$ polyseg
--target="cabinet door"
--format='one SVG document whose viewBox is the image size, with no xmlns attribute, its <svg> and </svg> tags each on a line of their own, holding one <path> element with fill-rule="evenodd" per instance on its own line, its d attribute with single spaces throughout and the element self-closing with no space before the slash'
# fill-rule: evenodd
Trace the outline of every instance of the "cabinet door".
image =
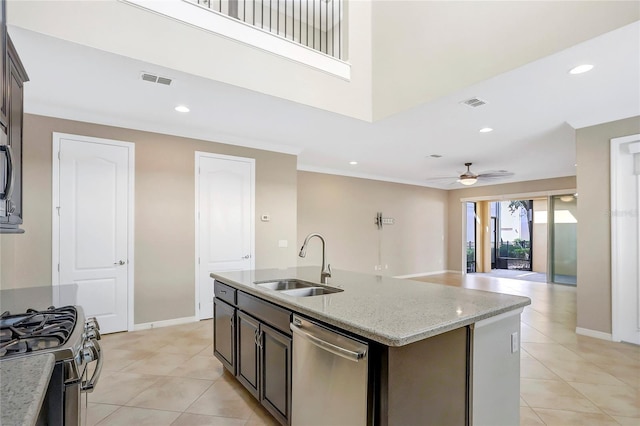
<svg viewBox="0 0 640 426">
<path fill-rule="evenodd" d="M 237 374 L 238 379 L 249 391 L 254 397 L 259 398 L 259 362 L 258 341 L 260 329 L 260 323 L 245 313 L 238 311 L 237 316 L 238 320 L 237 324 L 238 326 L 237 337 L 238 341 Z"/>
<path fill-rule="evenodd" d="M 291 406 L 291 358 L 292 339 L 282 334 L 271 327 L 261 324 L 261 363 L 262 367 L 261 374 L 261 390 L 260 401 L 273 416 L 283 424 L 290 424 Z"/>
<path fill-rule="evenodd" d="M 1 0 L 0 3 L 0 125 L 4 128 L 0 128 L 0 131 L 6 132 L 8 122 L 7 115 L 7 45 L 7 40 L 8 38 L 6 20 L 6 0 Z"/>
<path fill-rule="evenodd" d="M 11 198 L 8 203 L 9 219 L 9 223 L 18 225 L 23 223 L 22 207 L 23 203 L 22 174 L 22 161 L 23 155 L 22 151 L 23 111 L 23 78 L 13 59 L 13 57 L 10 53 L 9 57 L 8 68 L 9 72 L 8 76 L 9 80 L 8 113 L 9 118 L 8 137 L 8 142 L 12 149 L 13 153 L 14 181 L 14 186 Z M 12 53 L 13 49 L 9 51 Z"/>
<path fill-rule="evenodd" d="M 231 373 L 235 375 L 235 354 L 236 350 L 235 315 L 235 308 L 232 306 L 216 298 L 214 301 L 214 354 Z"/>
</svg>

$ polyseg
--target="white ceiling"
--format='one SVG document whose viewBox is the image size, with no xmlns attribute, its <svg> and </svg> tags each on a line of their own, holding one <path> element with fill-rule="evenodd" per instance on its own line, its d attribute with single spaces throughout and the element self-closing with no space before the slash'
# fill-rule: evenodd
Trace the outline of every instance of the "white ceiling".
<svg viewBox="0 0 640 426">
<path fill-rule="evenodd" d="M 431 101 L 371 123 L 84 46 L 12 26 L 8 29 L 31 79 L 25 86 L 25 110 L 29 113 L 86 121 L 298 154 L 299 169 L 356 176 L 451 189 L 458 187 L 445 180 L 428 180 L 439 176 L 455 176 L 464 170 L 463 162 L 473 162 L 473 171 L 508 170 L 515 175 L 499 182 L 519 181 L 575 175 L 575 129 L 610 121 L 640 115 L 640 21 L 626 26 L 468 87 L 460 88 Z M 170 87 L 140 81 L 139 71 L 152 72 L 175 79 Z M 571 77 L 566 71 L 580 63 L 591 63 L 596 67 L 589 73 Z M 489 103 L 474 110 L 458 103 L 470 97 L 479 97 Z M 189 114 L 179 114 L 172 109 L 179 102 L 192 108 Z M 481 134 L 477 130 L 488 125 L 494 132 Z M 442 155 L 439 159 L 429 158 L 430 153 Z M 348 164 L 353 160 L 360 162 L 356 167 Z"/>
</svg>

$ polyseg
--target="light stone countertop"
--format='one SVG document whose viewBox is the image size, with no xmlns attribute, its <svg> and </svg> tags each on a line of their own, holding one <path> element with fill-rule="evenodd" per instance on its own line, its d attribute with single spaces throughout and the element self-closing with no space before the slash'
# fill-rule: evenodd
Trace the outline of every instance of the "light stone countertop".
<svg viewBox="0 0 640 426">
<path fill-rule="evenodd" d="M 14 425 L 35 425 L 53 370 L 55 359 L 53 354 L 45 354 L 24 356 L 0 361 L 0 424 L 9 426 Z"/>
<path fill-rule="evenodd" d="M 402 346 L 481 321 L 485 319 L 529 305 L 531 300 L 525 297 L 448 286 L 337 270 L 333 271 L 327 285 L 343 289 L 343 292 L 311 297 L 295 297 L 259 287 L 254 283 L 278 279 L 289 279 L 294 278 L 319 283 L 320 267 L 299 267 L 301 268 L 252 270 L 211 273 L 211 277 L 240 290 L 289 309 L 388 346 Z"/>
</svg>

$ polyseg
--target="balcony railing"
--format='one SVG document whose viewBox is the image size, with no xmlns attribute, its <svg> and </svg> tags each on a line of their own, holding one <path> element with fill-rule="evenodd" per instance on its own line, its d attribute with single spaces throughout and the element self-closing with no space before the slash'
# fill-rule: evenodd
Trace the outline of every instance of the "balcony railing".
<svg viewBox="0 0 640 426">
<path fill-rule="evenodd" d="M 343 46 L 343 34 L 344 0 L 188 0 L 213 11 L 237 19 L 255 27 L 308 47 L 338 59 L 344 60 L 346 55 Z"/>
</svg>

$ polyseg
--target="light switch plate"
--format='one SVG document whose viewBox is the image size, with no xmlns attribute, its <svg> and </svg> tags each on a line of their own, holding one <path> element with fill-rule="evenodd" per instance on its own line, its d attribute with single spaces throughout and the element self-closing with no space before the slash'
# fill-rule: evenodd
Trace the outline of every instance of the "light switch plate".
<svg viewBox="0 0 640 426">
<path fill-rule="evenodd" d="M 279 240 L 278 243 L 278 247 L 283 248 L 287 248 L 288 246 L 288 240 Z"/>
</svg>

